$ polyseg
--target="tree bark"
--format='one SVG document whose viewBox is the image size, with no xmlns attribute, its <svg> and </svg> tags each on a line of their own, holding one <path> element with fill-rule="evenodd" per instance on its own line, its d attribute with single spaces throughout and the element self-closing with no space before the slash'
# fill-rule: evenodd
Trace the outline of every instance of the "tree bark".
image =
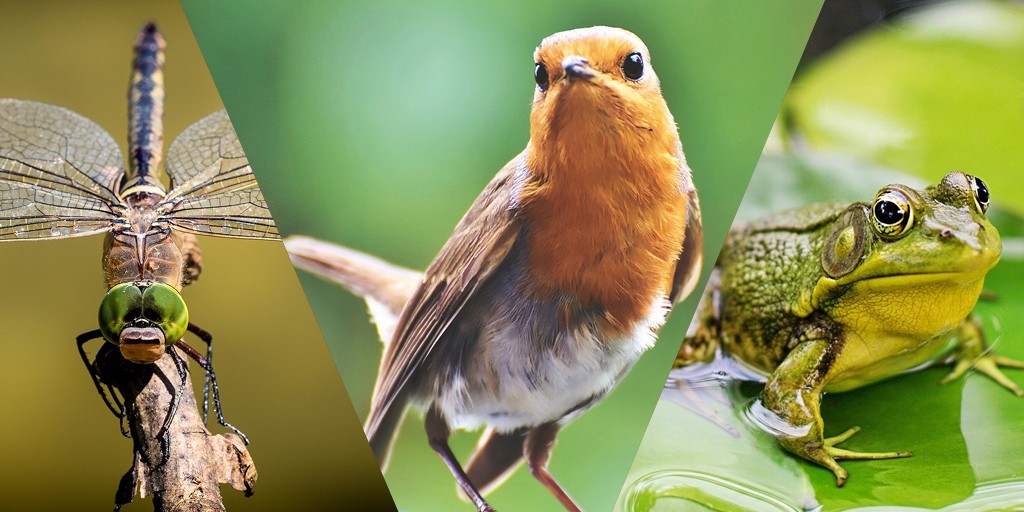
<svg viewBox="0 0 1024 512">
<path fill-rule="evenodd" d="M 213 435 L 207 430 L 198 411 L 188 371 L 188 357 L 179 351 L 177 355 L 182 359 L 186 376 L 176 413 L 169 427 L 169 446 L 164 446 L 165 441 L 161 431 L 182 381 L 178 368 L 169 351 L 177 350 L 172 346 L 155 364 L 135 364 L 124 359 L 114 345 L 104 344 L 97 354 L 95 364 L 103 382 L 116 388 L 124 398 L 126 407 L 126 421 L 134 444 L 132 468 L 122 477 L 115 499 L 116 509 L 132 501 L 137 488 L 141 497 L 153 496 L 154 510 L 158 512 L 225 511 L 218 484 L 227 483 L 247 496 L 252 495 L 257 473 L 250 455 L 242 439 L 233 433 Z"/>
</svg>

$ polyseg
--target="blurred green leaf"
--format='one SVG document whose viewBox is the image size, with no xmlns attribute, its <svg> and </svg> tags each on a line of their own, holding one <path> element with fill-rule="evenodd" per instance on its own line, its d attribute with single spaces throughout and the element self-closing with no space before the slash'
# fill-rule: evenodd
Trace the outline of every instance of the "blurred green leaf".
<svg viewBox="0 0 1024 512">
<path fill-rule="evenodd" d="M 868 161 L 903 170 L 934 182 L 953 169 L 981 176 L 997 192 L 1003 206 L 1024 215 L 1024 194 L 1009 193 L 1019 190 L 1019 180 L 1024 164 L 1024 3 L 1009 1 L 969 0 L 937 3 L 857 38 L 819 61 L 797 79 L 783 107 L 792 128 L 816 149 L 849 153 Z"/>
</svg>

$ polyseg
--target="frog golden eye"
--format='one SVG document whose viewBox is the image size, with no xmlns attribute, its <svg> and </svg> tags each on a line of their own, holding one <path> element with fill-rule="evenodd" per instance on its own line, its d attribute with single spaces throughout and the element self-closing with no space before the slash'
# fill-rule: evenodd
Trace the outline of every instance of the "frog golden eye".
<svg viewBox="0 0 1024 512">
<path fill-rule="evenodd" d="M 895 190 L 888 190 L 881 193 L 876 197 L 872 210 L 872 217 L 874 226 L 877 232 L 884 236 L 891 238 L 899 237 L 906 232 L 908 227 L 913 225 L 913 211 L 905 195 Z"/>
<path fill-rule="evenodd" d="M 983 180 L 971 175 L 966 175 L 967 178 L 971 186 L 976 201 L 980 209 L 983 213 L 986 212 L 989 205 L 990 196 L 988 187 Z"/>
</svg>

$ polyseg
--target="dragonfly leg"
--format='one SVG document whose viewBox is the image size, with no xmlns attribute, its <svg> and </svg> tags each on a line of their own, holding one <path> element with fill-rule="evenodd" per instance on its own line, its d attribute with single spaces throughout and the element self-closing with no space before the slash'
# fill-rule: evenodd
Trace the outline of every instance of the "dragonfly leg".
<svg viewBox="0 0 1024 512">
<path fill-rule="evenodd" d="M 136 455 L 138 452 L 136 448 L 133 452 L 133 458 L 131 466 L 125 474 L 121 478 L 119 482 L 118 488 L 115 494 L 115 503 L 114 512 L 119 512 L 121 507 L 132 502 L 138 483 L 136 468 L 138 460 Z"/>
<path fill-rule="evenodd" d="M 204 358 L 191 346 L 179 340 L 174 344 L 203 367 L 210 379 L 216 416 L 219 424 L 232 431 L 240 437 L 246 445 L 249 443 L 248 437 L 238 429 L 231 424 L 225 421 L 222 410 L 219 394 L 219 388 L 214 370 L 210 362 Z"/>
<path fill-rule="evenodd" d="M 207 347 L 206 360 L 212 368 L 213 347 L 212 344 L 213 339 L 212 334 L 190 322 L 186 328 L 193 333 L 206 343 Z M 203 421 L 206 425 L 208 418 L 211 379 L 211 372 L 207 371 L 205 374 L 203 393 Z"/>
<path fill-rule="evenodd" d="M 171 405 L 164 423 L 160 431 L 159 435 L 164 448 L 162 457 L 157 467 L 163 466 L 169 458 L 170 440 L 170 426 L 177 411 L 178 406 L 184 393 L 185 385 L 188 378 L 187 367 L 184 362 L 175 350 L 168 350 L 168 352 L 174 362 L 179 374 L 180 382 L 172 400 Z"/>
<path fill-rule="evenodd" d="M 83 362 L 93 381 L 97 391 L 110 411 L 120 420 L 120 429 L 123 436 L 130 437 L 124 422 L 126 415 L 124 405 L 118 397 L 117 393 L 110 384 L 105 382 L 95 364 L 90 360 L 84 349 L 84 345 L 90 341 L 97 339 L 102 339 L 102 335 L 101 331 L 97 329 L 81 334 L 76 337 L 77 348 Z"/>
</svg>

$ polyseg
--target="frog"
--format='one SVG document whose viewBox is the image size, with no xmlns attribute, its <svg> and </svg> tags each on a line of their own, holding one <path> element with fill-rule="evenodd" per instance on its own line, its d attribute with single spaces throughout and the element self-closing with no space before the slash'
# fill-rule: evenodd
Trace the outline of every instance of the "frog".
<svg viewBox="0 0 1024 512">
<path fill-rule="evenodd" d="M 1024 368 L 1024 363 L 992 354 L 985 342 L 983 329 L 973 310 L 982 292 L 985 275 L 999 262 L 1002 248 L 999 233 L 986 216 L 990 199 L 989 188 L 982 179 L 962 172 L 949 172 L 938 183 L 921 190 L 897 183 L 880 188 L 871 202 L 821 203 L 734 225 L 727 236 L 691 326 L 676 359 L 676 367 L 702 362 L 723 353 L 766 381 L 764 389 L 750 407 L 749 414 L 789 452 L 831 470 L 840 488 L 850 475 L 837 461 L 911 457 L 912 451 L 864 453 L 838 447 L 860 430 L 856 427 L 826 438 L 820 407 L 824 393 L 849 391 L 937 362 L 952 361 L 953 369 L 942 382 L 951 382 L 973 367 L 1021 397 L 1024 393 L 999 367 Z"/>
</svg>

